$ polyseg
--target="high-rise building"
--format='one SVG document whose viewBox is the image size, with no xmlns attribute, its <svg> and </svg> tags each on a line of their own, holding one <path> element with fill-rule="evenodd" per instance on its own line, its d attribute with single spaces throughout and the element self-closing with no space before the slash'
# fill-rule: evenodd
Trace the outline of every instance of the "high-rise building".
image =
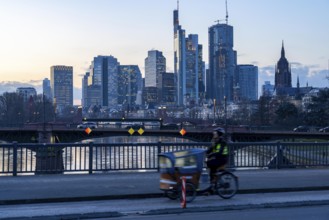
<svg viewBox="0 0 329 220">
<path fill-rule="evenodd" d="M 50 81 L 48 78 L 45 78 L 43 81 L 43 95 L 44 95 L 46 99 L 51 100 L 52 100 L 51 90 L 51 86 Z"/>
<path fill-rule="evenodd" d="M 237 65 L 236 72 L 236 78 L 235 76 L 236 85 L 239 89 L 239 91 L 236 95 L 235 101 L 242 100 L 249 100 L 253 101 L 254 100 L 258 100 L 258 67 L 253 65 Z"/>
<path fill-rule="evenodd" d="M 112 56 L 98 56 L 94 58 L 94 59 L 90 68 L 90 72 L 91 82 L 96 93 L 100 94 L 96 101 L 100 105 L 106 107 L 115 107 L 118 103 L 118 66 L 120 65 L 116 58 Z M 88 80 L 88 85 L 90 85 L 90 80 Z M 101 91 L 96 92 L 97 88 Z"/>
<path fill-rule="evenodd" d="M 136 105 L 136 103 L 138 91 L 142 91 L 142 76 L 139 67 L 136 65 L 120 65 L 119 67 L 118 80 L 118 104 L 121 104 L 128 109 Z"/>
<path fill-rule="evenodd" d="M 73 67 L 71 66 L 52 66 L 51 69 L 51 92 L 53 96 L 53 102 L 56 107 L 56 110 L 59 114 L 65 107 L 69 106 L 73 106 Z"/>
<path fill-rule="evenodd" d="M 214 25 L 209 28 L 209 64 L 210 86 L 207 85 L 207 96 L 210 98 L 215 100 L 220 103 L 224 101 L 224 97 L 226 97 L 228 101 L 233 101 L 233 96 L 234 76 L 235 70 L 237 63 L 237 58 L 236 51 L 233 50 L 233 27 L 227 24 L 219 24 Z"/>
<path fill-rule="evenodd" d="M 87 106 L 88 100 L 88 80 L 90 76 L 90 72 L 86 72 L 82 79 L 82 95 L 81 104 L 83 107 Z"/>
<path fill-rule="evenodd" d="M 198 45 L 198 35 L 190 34 L 186 40 L 186 68 L 185 87 L 186 91 L 184 97 L 185 101 L 183 102 L 186 104 L 198 104 L 200 99 L 200 93 L 203 94 L 202 86 L 204 83 L 203 78 L 204 80 L 204 64 L 202 60 L 202 45 Z"/>
<path fill-rule="evenodd" d="M 37 94 L 36 89 L 32 87 L 20 87 L 16 89 L 16 93 L 17 93 L 21 96 L 23 97 L 24 102 L 28 102 L 31 98 L 33 99 Z"/>
<path fill-rule="evenodd" d="M 81 103 L 84 111 L 88 110 L 90 107 L 91 106 L 100 106 L 101 104 L 101 86 L 99 85 L 93 85 L 91 82 L 90 72 L 86 72 L 82 80 L 82 99 Z"/>
<path fill-rule="evenodd" d="M 145 87 L 158 87 L 159 85 L 159 79 L 158 79 L 160 74 L 166 72 L 166 59 L 160 51 L 156 50 L 150 50 L 152 51 L 148 51 L 148 56 L 145 60 Z"/>
<path fill-rule="evenodd" d="M 160 74 L 159 80 L 160 82 L 160 87 L 158 87 L 158 96 L 160 101 L 159 104 L 167 106 L 175 106 L 176 104 L 176 94 L 175 77 L 174 73 L 166 73 L 168 72 Z"/>
<path fill-rule="evenodd" d="M 155 87 L 144 87 L 143 90 L 142 97 L 143 95 L 143 100 L 142 102 L 150 109 L 154 109 L 155 107 L 158 103 L 158 89 Z"/>
<path fill-rule="evenodd" d="M 200 80 L 204 78 L 204 64 L 202 60 L 202 46 L 198 44 L 198 35 L 191 34 L 185 39 L 185 31 L 179 24 L 179 13 L 178 9 L 174 11 L 173 15 L 174 35 L 174 71 L 176 83 L 177 105 L 181 106 L 186 105 L 193 103 L 198 104 L 200 97 L 200 92 L 203 93 L 203 91 L 199 91 L 204 87 L 199 85 L 200 84 Z"/>
<path fill-rule="evenodd" d="M 292 88 L 291 77 L 291 69 L 288 61 L 285 56 L 285 54 L 284 45 L 282 41 L 281 56 L 275 68 L 275 86 L 276 94 L 279 95 L 283 95 L 287 93 L 286 91 L 290 89 L 288 88 Z"/>
</svg>

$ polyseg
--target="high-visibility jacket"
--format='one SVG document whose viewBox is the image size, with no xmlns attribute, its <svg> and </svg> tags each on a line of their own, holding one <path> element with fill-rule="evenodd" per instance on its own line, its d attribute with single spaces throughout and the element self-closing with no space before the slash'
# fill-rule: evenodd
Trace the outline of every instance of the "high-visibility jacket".
<svg viewBox="0 0 329 220">
<path fill-rule="evenodd" d="M 219 143 L 214 147 L 213 148 L 212 153 L 221 153 L 223 155 L 227 155 L 228 153 L 228 149 L 227 145 L 225 145 L 222 147 L 223 146 Z"/>
</svg>

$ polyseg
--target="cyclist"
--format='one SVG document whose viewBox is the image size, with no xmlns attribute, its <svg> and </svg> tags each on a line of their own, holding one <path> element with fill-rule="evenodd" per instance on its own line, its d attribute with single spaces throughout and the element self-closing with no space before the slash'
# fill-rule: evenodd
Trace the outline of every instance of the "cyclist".
<svg viewBox="0 0 329 220">
<path fill-rule="evenodd" d="M 206 164 L 210 171 L 209 173 L 210 177 L 210 181 L 213 187 L 214 187 L 217 181 L 216 174 L 218 170 L 225 169 L 225 165 L 227 164 L 228 158 L 228 149 L 227 144 L 223 137 L 225 133 L 224 129 L 220 128 L 217 128 L 213 130 L 213 136 L 211 141 L 211 145 L 206 152 L 207 156 L 207 159 Z"/>
</svg>

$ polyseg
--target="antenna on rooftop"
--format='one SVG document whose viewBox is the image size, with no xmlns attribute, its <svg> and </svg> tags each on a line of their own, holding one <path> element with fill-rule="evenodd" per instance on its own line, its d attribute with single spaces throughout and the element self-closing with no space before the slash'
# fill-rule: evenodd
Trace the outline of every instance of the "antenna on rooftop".
<svg viewBox="0 0 329 220">
<path fill-rule="evenodd" d="M 225 0 L 226 8 L 226 24 L 228 24 L 228 13 L 227 0 Z"/>
</svg>

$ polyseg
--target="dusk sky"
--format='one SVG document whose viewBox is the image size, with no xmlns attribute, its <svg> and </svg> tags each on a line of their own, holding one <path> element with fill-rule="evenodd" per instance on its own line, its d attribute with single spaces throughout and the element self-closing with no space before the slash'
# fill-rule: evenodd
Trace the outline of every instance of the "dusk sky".
<svg viewBox="0 0 329 220">
<path fill-rule="evenodd" d="M 17 81 L 39 86 L 44 78 L 50 78 L 50 65 L 61 65 L 74 66 L 74 87 L 81 88 L 81 79 L 95 56 L 100 55 L 111 55 L 117 58 L 121 65 L 139 65 L 141 71 L 144 76 L 144 61 L 148 50 L 154 49 L 162 51 L 167 60 L 167 71 L 173 71 L 173 11 L 177 6 L 177 0 L 0 0 L 0 25 L 1 29 L 0 40 L 0 79 L 1 93 L 9 84 L 14 85 Z M 328 87 L 329 83 L 327 79 L 329 62 L 329 0 L 228 0 L 229 22 L 234 28 L 234 47 L 238 55 L 238 64 L 253 64 L 259 66 L 259 87 L 267 80 L 274 84 L 274 67 L 280 56 L 282 40 L 284 41 L 286 56 L 292 67 L 292 82 L 295 87 L 298 74 L 301 86 Z M 225 19 L 225 0 L 180 0 L 179 9 L 179 17 L 180 23 L 187 34 L 198 34 L 200 43 L 204 49 L 204 60 L 208 65 L 208 28 L 215 24 L 215 20 Z M 79 99 L 82 95 L 75 92 L 75 99 Z"/>
</svg>

